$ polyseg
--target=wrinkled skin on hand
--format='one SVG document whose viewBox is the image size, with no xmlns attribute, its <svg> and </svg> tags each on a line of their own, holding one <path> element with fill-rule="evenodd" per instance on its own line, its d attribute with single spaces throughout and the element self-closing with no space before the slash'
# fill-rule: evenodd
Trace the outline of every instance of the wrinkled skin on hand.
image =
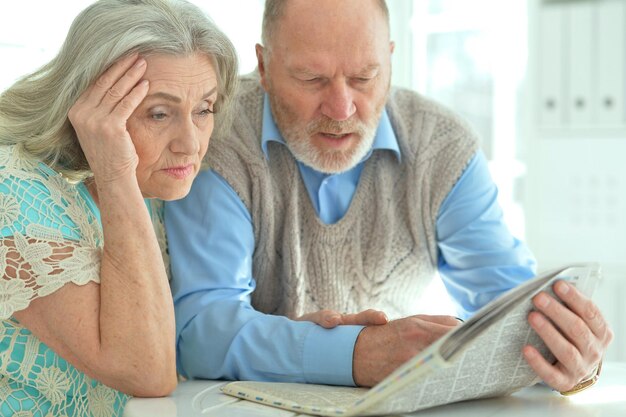
<svg viewBox="0 0 626 417">
<path fill-rule="evenodd" d="M 384 325 L 366 327 L 360 334 L 356 343 L 353 360 L 353 377 L 355 384 L 359 386 L 370 387 L 375 385 L 404 363 L 460 324 L 459 320 L 451 316 L 440 316 L 416 315 L 409 317 L 392 321 Z"/>
<path fill-rule="evenodd" d="M 97 183 L 112 182 L 125 175 L 134 175 L 138 162 L 138 157 L 126 125 L 129 118 L 145 97 L 148 91 L 148 81 L 139 81 L 146 70 L 146 60 L 135 53 L 117 61 L 106 71 L 82 94 L 71 108 L 68 114 L 69 119 L 76 132 L 79 141 Z"/>
<path fill-rule="evenodd" d="M 552 288 L 562 303 L 547 293 L 541 293 L 534 297 L 533 302 L 537 310 L 530 313 L 528 318 L 531 326 L 544 341 L 557 360 L 555 364 L 548 362 L 533 346 L 524 346 L 523 353 L 528 363 L 542 380 L 557 391 L 567 391 L 580 382 L 589 378 L 593 373 L 613 338 L 613 332 L 595 304 L 572 286 L 564 281 L 557 281 Z"/>
</svg>

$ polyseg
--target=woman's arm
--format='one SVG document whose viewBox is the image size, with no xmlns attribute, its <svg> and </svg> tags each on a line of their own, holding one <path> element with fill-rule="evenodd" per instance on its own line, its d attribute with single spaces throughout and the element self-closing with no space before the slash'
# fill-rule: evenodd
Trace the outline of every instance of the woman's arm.
<svg viewBox="0 0 626 417">
<path fill-rule="evenodd" d="M 109 386 L 134 396 L 162 396 L 171 392 L 176 384 L 173 306 L 165 269 L 151 220 L 136 179 L 137 155 L 126 127 L 126 121 L 148 92 L 147 82 L 139 82 L 146 69 L 145 61 L 135 55 L 122 59 L 105 72 L 79 99 L 70 112 L 70 118 L 95 177 L 95 185 L 90 190 L 100 208 L 104 238 L 104 248 L 101 260 L 100 285 L 92 283 L 82 286 L 68 284 L 48 296 L 34 300 L 29 307 L 13 315 L 43 342 L 83 372 Z M 67 256 L 67 249 L 55 251 L 57 257 Z"/>
</svg>

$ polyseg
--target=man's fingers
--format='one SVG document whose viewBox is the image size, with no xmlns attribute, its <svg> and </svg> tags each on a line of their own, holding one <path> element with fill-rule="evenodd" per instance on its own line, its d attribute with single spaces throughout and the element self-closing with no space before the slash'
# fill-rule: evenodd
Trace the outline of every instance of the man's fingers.
<svg viewBox="0 0 626 417">
<path fill-rule="evenodd" d="M 533 346 L 527 345 L 522 350 L 524 356 L 527 362 L 537 375 L 547 384 L 554 389 L 561 391 L 569 390 L 576 382 L 572 383 L 570 378 L 568 378 L 566 374 L 562 372 L 558 365 L 554 365 L 548 362 Z"/>
<path fill-rule="evenodd" d="M 601 351 L 605 341 L 596 337 L 586 321 L 569 308 L 546 293 L 541 293 L 534 297 L 533 302 L 537 309 L 543 313 L 547 319 L 538 314 L 532 313 L 529 317 L 532 326 L 546 342 L 551 350 L 559 348 L 565 349 L 561 346 L 567 346 L 568 351 L 559 357 L 556 351 L 552 351 L 563 364 L 574 373 L 578 373 L 579 362 L 586 362 L 593 366 L 600 361 Z M 569 352 L 570 346 L 577 351 L 579 355 L 585 358 L 581 361 L 573 352 Z M 549 345 L 548 341 L 554 345 Z"/>
<path fill-rule="evenodd" d="M 594 335 L 601 340 L 606 341 L 607 345 L 611 340 L 613 335 L 606 321 L 596 305 L 588 298 L 581 293 L 574 287 L 564 281 L 558 281 L 553 288 L 557 296 L 577 315 L 583 320 Z"/>
<path fill-rule="evenodd" d="M 547 383 L 559 391 L 566 391 L 589 375 L 592 370 L 597 366 L 605 349 L 613 338 L 613 334 L 608 325 L 593 302 L 569 284 L 563 281 L 559 281 L 552 287 L 555 293 L 563 303 L 544 292 L 537 294 L 533 299 L 533 303 L 538 311 L 529 313 L 529 321 L 532 327 L 542 339 L 558 361 L 550 370 L 535 361 L 535 365 L 542 370 L 542 374 L 536 372 Z M 529 358 L 529 363 L 535 368 Z"/>
<path fill-rule="evenodd" d="M 586 367 L 585 358 L 574 342 L 569 340 L 542 314 L 538 312 L 532 312 L 529 316 L 529 321 L 532 327 L 545 343 L 548 348 L 562 366 L 566 369 L 568 374 L 572 377 L 574 383 L 581 379 L 588 373 Z"/>
</svg>

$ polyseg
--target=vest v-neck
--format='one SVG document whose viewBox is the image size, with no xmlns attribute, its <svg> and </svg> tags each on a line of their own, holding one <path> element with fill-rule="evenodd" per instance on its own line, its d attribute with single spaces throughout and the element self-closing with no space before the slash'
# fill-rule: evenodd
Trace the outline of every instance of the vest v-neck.
<svg viewBox="0 0 626 417">
<path fill-rule="evenodd" d="M 363 194 L 368 192 L 367 188 L 370 188 L 369 193 L 373 192 L 372 187 L 372 176 L 380 156 L 378 152 L 374 152 L 364 163 L 363 169 L 358 180 L 357 186 L 348 208 L 343 216 L 337 221 L 333 223 L 326 223 L 321 219 L 316 210 L 307 189 L 296 161 L 285 146 L 275 146 L 274 149 L 281 155 L 275 155 L 281 158 L 281 164 L 286 164 L 290 165 L 289 170 L 293 170 L 298 175 L 293 175 L 294 186 L 297 187 L 298 199 L 307 218 L 315 218 L 317 227 L 323 230 L 333 230 L 344 227 L 350 224 L 354 221 L 355 216 L 354 212 L 359 210 L 358 206 L 360 205 L 363 199 Z"/>
</svg>

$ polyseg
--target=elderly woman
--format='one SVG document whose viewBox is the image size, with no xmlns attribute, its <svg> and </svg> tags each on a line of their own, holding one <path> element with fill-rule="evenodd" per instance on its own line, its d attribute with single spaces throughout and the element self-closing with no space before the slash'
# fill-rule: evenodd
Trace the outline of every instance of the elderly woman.
<svg viewBox="0 0 626 417">
<path fill-rule="evenodd" d="M 0 319 L 0 416 L 118 416 L 129 396 L 163 396 L 171 392 L 176 384 L 173 306 L 160 241 L 165 239 L 156 199 L 171 200 L 185 196 L 199 170 L 214 126 L 214 112 L 222 124 L 236 78 L 236 56 L 231 43 L 199 9 L 181 0 L 100 0 L 83 11 L 76 19 L 58 56 L 38 71 L 20 80 L 0 95 Z"/>
</svg>

